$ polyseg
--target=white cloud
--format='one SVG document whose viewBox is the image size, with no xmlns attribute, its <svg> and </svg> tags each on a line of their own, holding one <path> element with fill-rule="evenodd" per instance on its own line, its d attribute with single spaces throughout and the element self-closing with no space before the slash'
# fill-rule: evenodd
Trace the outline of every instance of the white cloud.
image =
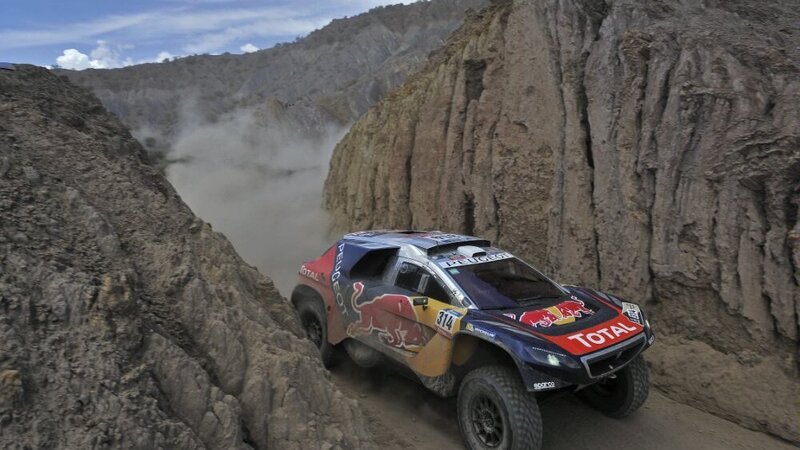
<svg viewBox="0 0 800 450">
<path fill-rule="evenodd" d="M 132 63 L 128 57 L 125 61 L 120 62 L 118 52 L 112 49 L 109 45 L 107 41 L 99 40 L 95 48 L 87 55 L 74 48 L 67 49 L 62 52 L 62 55 L 56 58 L 56 63 L 62 68 L 74 70 L 82 70 L 90 68 L 98 69 L 123 67 Z"/>
<path fill-rule="evenodd" d="M 166 51 L 160 51 L 156 57 L 154 62 L 160 63 L 171 59 L 175 57 L 175 56 L 170 53 Z"/>
<path fill-rule="evenodd" d="M 82 53 L 76 49 L 66 49 L 61 56 L 57 57 L 56 61 L 59 66 L 66 69 L 77 70 L 81 70 L 89 68 L 99 68 L 97 61 L 91 61 L 88 55 Z"/>
<path fill-rule="evenodd" d="M 160 63 L 169 61 L 176 58 L 181 57 L 178 55 L 174 55 L 167 51 L 160 51 L 155 57 L 151 58 L 139 59 L 134 62 L 130 57 L 125 60 L 125 66 L 139 64 L 156 63 Z"/>
<path fill-rule="evenodd" d="M 129 47 L 128 45 L 117 46 L 113 50 L 109 45 L 107 41 L 101 40 L 97 42 L 97 47 L 91 51 L 90 55 L 92 59 L 97 61 L 105 68 L 115 68 L 124 66 L 126 63 L 120 61 L 120 51 Z"/>
<path fill-rule="evenodd" d="M 56 63 L 62 68 L 73 70 L 82 70 L 90 68 L 97 69 L 104 69 L 124 67 L 136 64 L 151 63 L 159 63 L 170 60 L 177 56 L 167 51 L 161 51 L 153 58 L 144 59 L 135 61 L 129 56 L 121 59 L 118 49 L 129 49 L 133 47 L 128 44 L 111 47 L 107 41 L 102 40 L 97 42 L 97 46 L 87 55 L 74 48 L 64 50 L 62 55 L 56 58 Z"/>
<path fill-rule="evenodd" d="M 245 53 L 251 53 L 259 50 L 259 48 L 251 43 L 246 43 L 240 47 L 240 50 Z"/>
</svg>

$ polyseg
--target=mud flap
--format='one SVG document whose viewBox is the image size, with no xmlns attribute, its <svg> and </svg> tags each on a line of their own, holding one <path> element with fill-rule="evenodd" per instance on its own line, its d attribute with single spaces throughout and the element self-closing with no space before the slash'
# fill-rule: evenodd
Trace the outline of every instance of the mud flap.
<svg viewBox="0 0 800 450">
<path fill-rule="evenodd" d="M 440 376 L 430 377 L 419 375 L 417 375 L 424 386 L 441 397 L 450 397 L 456 394 L 456 377 L 449 371 Z"/>
</svg>

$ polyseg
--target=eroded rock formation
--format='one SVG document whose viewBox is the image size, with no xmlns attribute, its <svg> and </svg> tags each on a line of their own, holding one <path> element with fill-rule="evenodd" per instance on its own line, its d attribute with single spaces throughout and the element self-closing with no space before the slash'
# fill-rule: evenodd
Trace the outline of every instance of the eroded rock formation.
<svg viewBox="0 0 800 450">
<path fill-rule="evenodd" d="M 269 280 L 241 260 L 227 240 L 193 215 L 162 175 L 146 162 L 144 151 L 115 117 L 105 111 L 96 98 L 44 69 L 20 65 L 15 72 L 0 71 L 0 431 L 1 448 L 351 448 L 372 446 L 363 416 L 354 403 L 330 383 L 312 344 L 303 335 L 290 308 Z"/>
<path fill-rule="evenodd" d="M 338 230 L 386 227 L 435 228 L 486 236 L 566 281 L 599 287 L 644 303 L 660 339 L 648 355 L 656 383 L 672 396 L 750 426 L 800 442 L 800 383 L 798 379 L 798 315 L 800 311 L 800 145 L 799 10 L 789 1 L 543 1 L 499 1 L 460 28 L 422 70 L 357 122 L 335 151 L 326 185 L 326 203 Z"/>
</svg>

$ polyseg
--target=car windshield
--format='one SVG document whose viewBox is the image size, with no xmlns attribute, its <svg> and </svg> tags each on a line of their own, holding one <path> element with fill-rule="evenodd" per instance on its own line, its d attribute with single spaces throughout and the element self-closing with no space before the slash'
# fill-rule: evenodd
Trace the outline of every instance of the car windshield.
<svg viewBox="0 0 800 450">
<path fill-rule="evenodd" d="M 479 309 L 496 309 L 535 305 L 559 298 L 564 295 L 563 291 L 556 285 L 539 272 L 515 257 L 489 262 L 448 268 L 444 269 L 464 291 Z"/>
</svg>

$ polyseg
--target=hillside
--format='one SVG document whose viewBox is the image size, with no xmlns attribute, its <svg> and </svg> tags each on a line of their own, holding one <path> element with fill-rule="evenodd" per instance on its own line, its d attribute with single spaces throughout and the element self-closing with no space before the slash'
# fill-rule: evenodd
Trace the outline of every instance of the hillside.
<svg viewBox="0 0 800 450">
<path fill-rule="evenodd" d="M 363 116 L 335 148 L 325 189 L 325 203 L 337 229 L 398 228 L 434 228 L 485 236 L 567 282 L 598 287 L 643 303 L 659 338 L 647 355 L 656 384 L 673 398 L 800 443 L 798 316 L 800 312 L 800 160 L 798 104 L 800 100 L 798 13 L 792 2 L 698 1 L 547 1 L 495 1 L 491 7 L 467 21 L 421 71 Z"/>
<path fill-rule="evenodd" d="M 329 123 L 344 125 L 355 119 L 424 62 L 429 52 L 439 47 L 450 32 L 461 24 L 467 8 L 482 8 L 488 0 L 436 0 L 377 8 L 353 17 L 334 20 L 327 26 L 295 42 L 244 55 L 192 56 L 157 64 L 145 64 L 110 70 L 60 71 L 77 84 L 91 88 L 107 109 L 117 115 L 142 142 L 149 142 L 154 150 L 167 150 L 183 126 L 200 122 L 212 123 L 225 113 L 266 105 L 270 109 L 278 108 L 280 118 L 303 130 L 305 134 L 320 132 Z"/>
<path fill-rule="evenodd" d="M 374 448 L 361 408 L 332 385 L 313 345 L 305 339 L 291 309 L 267 278 L 242 261 L 226 238 L 196 217 L 157 169 L 146 162 L 145 152 L 114 115 L 109 114 L 87 90 L 74 86 L 45 69 L 17 65 L 17 71 L 0 71 L 0 346 L 0 448 L 134 448 L 139 449 Z"/>
</svg>

